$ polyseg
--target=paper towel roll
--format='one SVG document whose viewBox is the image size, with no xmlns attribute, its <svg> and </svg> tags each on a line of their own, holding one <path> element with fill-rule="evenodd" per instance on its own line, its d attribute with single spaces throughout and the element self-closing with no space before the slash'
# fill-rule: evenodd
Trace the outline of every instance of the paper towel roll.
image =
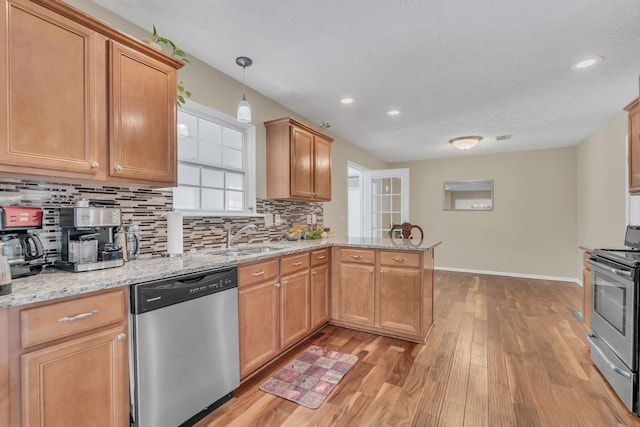
<svg viewBox="0 0 640 427">
<path fill-rule="evenodd" d="M 183 253 L 183 223 L 182 212 L 167 212 L 167 253 L 170 255 L 179 255 Z"/>
</svg>

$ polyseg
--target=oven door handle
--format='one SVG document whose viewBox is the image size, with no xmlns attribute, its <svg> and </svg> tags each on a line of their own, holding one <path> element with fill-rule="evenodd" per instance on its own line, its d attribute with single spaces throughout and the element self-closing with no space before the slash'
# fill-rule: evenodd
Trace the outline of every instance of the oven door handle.
<svg viewBox="0 0 640 427">
<path fill-rule="evenodd" d="M 598 346 L 593 339 L 597 337 L 593 333 L 589 333 L 587 336 L 588 341 L 592 344 L 591 348 L 595 348 L 604 361 L 607 363 L 611 370 L 629 379 L 632 379 L 632 374 L 619 368 L 615 365 L 608 359 L 604 353 Z"/>
<path fill-rule="evenodd" d="M 623 270 L 614 268 L 603 264 L 599 262 L 596 262 L 592 261 L 591 264 L 598 267 L 603 269 L 613 274 L 622 276 L 631 277 L 633 275 L 632 271 L 628 270 Z"/>
</svg>

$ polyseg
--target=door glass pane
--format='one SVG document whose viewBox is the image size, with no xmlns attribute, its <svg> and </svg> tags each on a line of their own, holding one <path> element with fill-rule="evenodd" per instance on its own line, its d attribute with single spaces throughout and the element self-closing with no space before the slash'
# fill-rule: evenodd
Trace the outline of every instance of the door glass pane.
<svg viewBox="0 0 640 427">
<path fill-rule="evenodd" d="M 383 178 L 381 184 L 380 193 L 383 194 L 390 194 L 391 192 L 391 178 Z"/>
</svg>

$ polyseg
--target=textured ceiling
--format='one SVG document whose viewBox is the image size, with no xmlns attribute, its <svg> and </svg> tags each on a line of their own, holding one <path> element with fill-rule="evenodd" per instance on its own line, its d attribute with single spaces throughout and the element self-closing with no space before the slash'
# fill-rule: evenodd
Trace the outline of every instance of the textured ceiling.
<svg viewBox="0 0 640 427">
<path fill-rule="evenodd" d="M 640 0 L 437 0 L 275 0 L 181 0 L 100 0 L 96 2 L 146 29 L 155 25 L 187 52 L 240 81 L 243 72 L 235 63 L 236 56 L 250 56 L 255 64 L 245 72 L 248 86 L 317 123 L 331 122 L 331 131 L 388 162 L 535 149 L 578 144 L 615 115 L 638 94 L 638 77 L 640 73 Z M 487 137 L 478 147 L 464 153 L 447 143 L 453 137 L 470 134 Z M 573 62 L 596 55 L 605 57 L 603 62 L 591 69 L 571 70 Z M 358 101 L 351 105 L 339 104 L 340 97 L 353 95 Z M 403 111 L 398 117 L 385 116 L 385 111 L 392 108 Z M 510 134 L 512 139 L 496 141 L 495 136 Z"/>
</svg>

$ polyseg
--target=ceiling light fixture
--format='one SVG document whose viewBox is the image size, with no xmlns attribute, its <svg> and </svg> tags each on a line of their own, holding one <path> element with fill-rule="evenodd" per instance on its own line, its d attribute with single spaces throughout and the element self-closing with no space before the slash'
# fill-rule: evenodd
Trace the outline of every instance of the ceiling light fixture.
<svg viewBox="0 0 640 427">
<path fill-rule="evenodd" d="M 468 150 L 473 148 L 484 138 L 480 136 L 464 136 L 462 137 L 458 137 L 450 140 L 449 142 L 456 148 L 462 150 Z"/>
<path fill-rule="evenodd" d="M 237 112 L 237 120 L 240 122 L 247 123 L 251 122 L 251 107 L 249 103 L 246 98 L 245 75 L 245 68 L 252 65 L 252 60 L 247 57 L 237 57 L 235 63 L 243 68 L 243 95 L 242 100 L 238 103 Z"/>
<path fill-rule="evenodd" d="M 388 110 L 386 113 L 387 115 L 392 116 L 397 116 L 401 114 L 401 111 L 399 110 Z"/>
<path fill-rule="evenodd" d="M 353 104 L 355 102 L 355 98 L 351 97 L 345 97 L 340 100 L 340 102 L 343 104 Z"/>
<path fill-rule="evenodd" d="M 586 59 L 585 59 L 575 63 L 572 67 L 574 69 L 582 69 L 591 67 L 601 62 L 602 62 L 603 58 L 604 57 L 598 56 L 590 58 Z"/>
</svg>

